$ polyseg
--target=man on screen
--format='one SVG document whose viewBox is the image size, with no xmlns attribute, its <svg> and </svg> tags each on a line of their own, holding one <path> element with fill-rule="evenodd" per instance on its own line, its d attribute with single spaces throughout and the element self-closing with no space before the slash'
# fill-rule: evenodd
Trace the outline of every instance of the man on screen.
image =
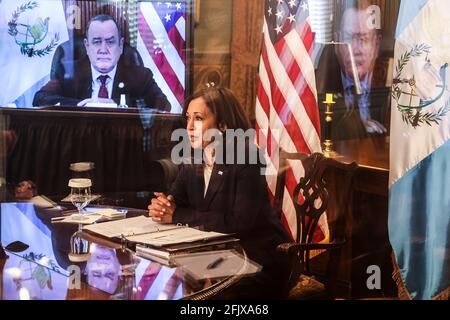
<svg viewBox="0 0 450 320">
<path fill-rule="evenodd" d="M 348 109 L 356 104 L 359 110 L 359 115 L 362 123 L 367 133 L 374 133 L 381 134 L 386 133 L 386 129 L 381 122 L 383 120 L 376 116 L 371 104 L 370 97 L 370 93 L 372 85 L 372 80 L 375 63 L 379 53 L 381 38 L 376 29 L 369 28 L 368 22 L 372 18 L 365 5 L 363 8 L 359 8 L 351 7 L 345 10 L 342 19 L 340 34 L 340 41 L 344 43 L 350 43 L 353 53 L 357 72 L 361 86 L 360 96 L 357 97 L 354 90 L 355 82 L 353 78 L 352 66 L 350 54 L 347 46 L 342 45 L 336 46 L 336 52 L 342 71 L 341 77 L 343 85 L 345 102 Z"/>
<path fill-rule="evenodd" d="M 370 1 L 356 1 L 345 9 L 342 16 L 337 39 L 338 44 L 325 47 L 319 62 L 317 73 L 317 82 L 318 92 L 323 94 L 327 92 L 337 94 L 338 99 L 334 108 L 334 120 L 332 136 L 332 140 L 357 139 L 387 134 L 387 125 L 389 102 L 389 91 L 386 87 L 383 79 L 379 79 L 374 76 L 381 43 L 381 32 L 371 25 L 374 18 L 373 14 L 369 9 Z M 354 75 L 357 74 L 360 84 L 360 91 L 357 93 Z M 352 65 L 351 52 L 354 57 Z M 382 74 L 382 69 L 377 72 Z"/>
<path fill-rule="evenodd" d="M 127 106 L 136 107 L 138 99 L 146 107 L 170 112 L 171 107 L 166 97 L 156 83 L 150 70 L 142 66 L 125 64 L 123 57 L 124 47 L 124 41 L 118 26 L 111 16 L 105 15 L 98 15 L 91 19 L 88 25 L 84 44 L 87 55 L 77 66 L 73 77 L 67 78 L 63 76 L 57 77 L 51 80 L 35 94 L 33 105 L 37 106 L 48 105 L 77 106 L 82 107 L 94 103 L 114 103 L 119 104 L 121 94 L 125 94 Z"/>
</svg>

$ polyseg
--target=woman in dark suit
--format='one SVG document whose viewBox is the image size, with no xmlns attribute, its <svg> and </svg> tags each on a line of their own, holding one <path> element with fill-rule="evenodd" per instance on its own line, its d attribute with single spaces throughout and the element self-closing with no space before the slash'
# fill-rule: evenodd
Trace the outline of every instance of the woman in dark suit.
<svg viewBox="0 0 450 320">
<path fill-rule="evenodd" d="M 188 99 L 185 109 L 187 131 L 192 150 L 201 150 L 202 158 L 201 164 L 183 164 L 169 195 L 158 193 L 149 206 L 149 213 L 155 221 L 166 223 L 180 223 L 210 231 L 236 234 L 248 256 L 263 266 L 262 273 L 241 285 L 240 297 L 278 298 L 280 290 L 285 278 L 286 264 L 282 263 L 283 259 L 276 251 L 277 244 L 290 241 L 283 227 L 272 210 L 269 202 L 266 181 L 260 164 L 249 164 L 249 152 L 258 152 L 252 141 L 236 145 L 236 138 L 228 139 L 225 130 L 240 129 L 245 131 L 250 129 L 250 123 L 238 101 L 229 89 L 212 87 L 204 89 Z M 215 139 L 222 140 L 225 154 L 222 159 L 226 158 L 227 151 L 234 147 L 234 156 L 224 161 L 220 161 L 219 156 L 214 153 L 216 149 L 211 147 L 213 143 L 206 138 L 208 130 L 219 132 Z M 245 161 L 237 162 L 237 158 L 243 151 L 247 154 Z"/>
</svg>

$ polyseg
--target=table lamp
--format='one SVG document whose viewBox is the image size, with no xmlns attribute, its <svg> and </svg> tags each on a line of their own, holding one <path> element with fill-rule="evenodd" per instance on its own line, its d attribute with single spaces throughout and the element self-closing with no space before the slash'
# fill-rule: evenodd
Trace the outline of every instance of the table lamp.
<svg viewBox="0 0 450 320">
<path fill-rule="evenodd" d="M 333 107 L 336 103 L 334 100 L 334 94 L 340 87 L 337 83 L 338 81 L 342 84 L 341 79 L 336 79 L 332 77 L 325 77 L 323 81 L 320 84 L 322 92 L 326 92 L 326 99 L 322 102 L 326 105 L 325 112 L 325 132 L 323 146 L 323 154 L 327 157 L 335 157 L 339 155 L 333 150 L 332 134 L 333 132 L 332 122 L 333 124 Z M 350 43 L 330 41 L 331 42 L 323 42 L 322 45 L 330 45 L 334 47 L 339 46 L 343 46 L 343 48 L 350 60 L 351 66 L 351 75 L 353 79 L 353 93 L 357 102 L 362 92 L 360 81 L 353 51 Z"/>
</svg>

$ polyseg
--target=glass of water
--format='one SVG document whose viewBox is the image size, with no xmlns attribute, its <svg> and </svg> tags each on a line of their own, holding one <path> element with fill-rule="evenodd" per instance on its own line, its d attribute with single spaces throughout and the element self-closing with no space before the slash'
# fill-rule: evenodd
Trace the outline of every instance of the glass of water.
<svg viewBox="0 0 450 320">
<path fill-rule="evenodd" d="M 82 215 L 83 209 L 87 206 L 91 199 L 91 189 L 92 183 L 90 179 L 69 179 L 69 186 L 71 189 L 71 201 L 73 205 L 77 208 L 79 214 Z"/>
</svg>

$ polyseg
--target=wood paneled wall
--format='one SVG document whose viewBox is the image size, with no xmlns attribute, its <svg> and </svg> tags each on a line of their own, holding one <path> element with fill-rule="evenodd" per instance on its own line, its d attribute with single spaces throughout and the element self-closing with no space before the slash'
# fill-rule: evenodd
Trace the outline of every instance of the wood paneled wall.
<svg viewBox="0 0 450 320">
<path fill-rule="evenodd" d="M 89 20 L 96 15 L 101 14 L 107 14 L 113 17 L 121 28 L 126 42 L 131 43 L 133 42 L 133 35 L 130 36 L 130 29 L 133 34 L 134 29 L 133 24 L 136 20 L 137 4 L 137 0 L 119 1 L 112 3 L 109 1 L 90 1 L 66 0 L 62 3 L 67 17 L 71 17 L 72 13 L 71 6 L 77 6 L 80 10 L 80 23 L 79 28 L 73 29 L 76 36 L 84 36 Z"/>
<path fill-rule="evenodd" d="M 264 15 L 264 1 L 258 0 L 248 0 L 244 1 L 233 1 L 233 8 L 232 40 L 231 49 L 231 73 L 230 86 L 243 106 L 251 121 L 255 121 L 255 108 L 257 89 L 258 70 L 262 41 L 262 31 Z"/>
</svg>

